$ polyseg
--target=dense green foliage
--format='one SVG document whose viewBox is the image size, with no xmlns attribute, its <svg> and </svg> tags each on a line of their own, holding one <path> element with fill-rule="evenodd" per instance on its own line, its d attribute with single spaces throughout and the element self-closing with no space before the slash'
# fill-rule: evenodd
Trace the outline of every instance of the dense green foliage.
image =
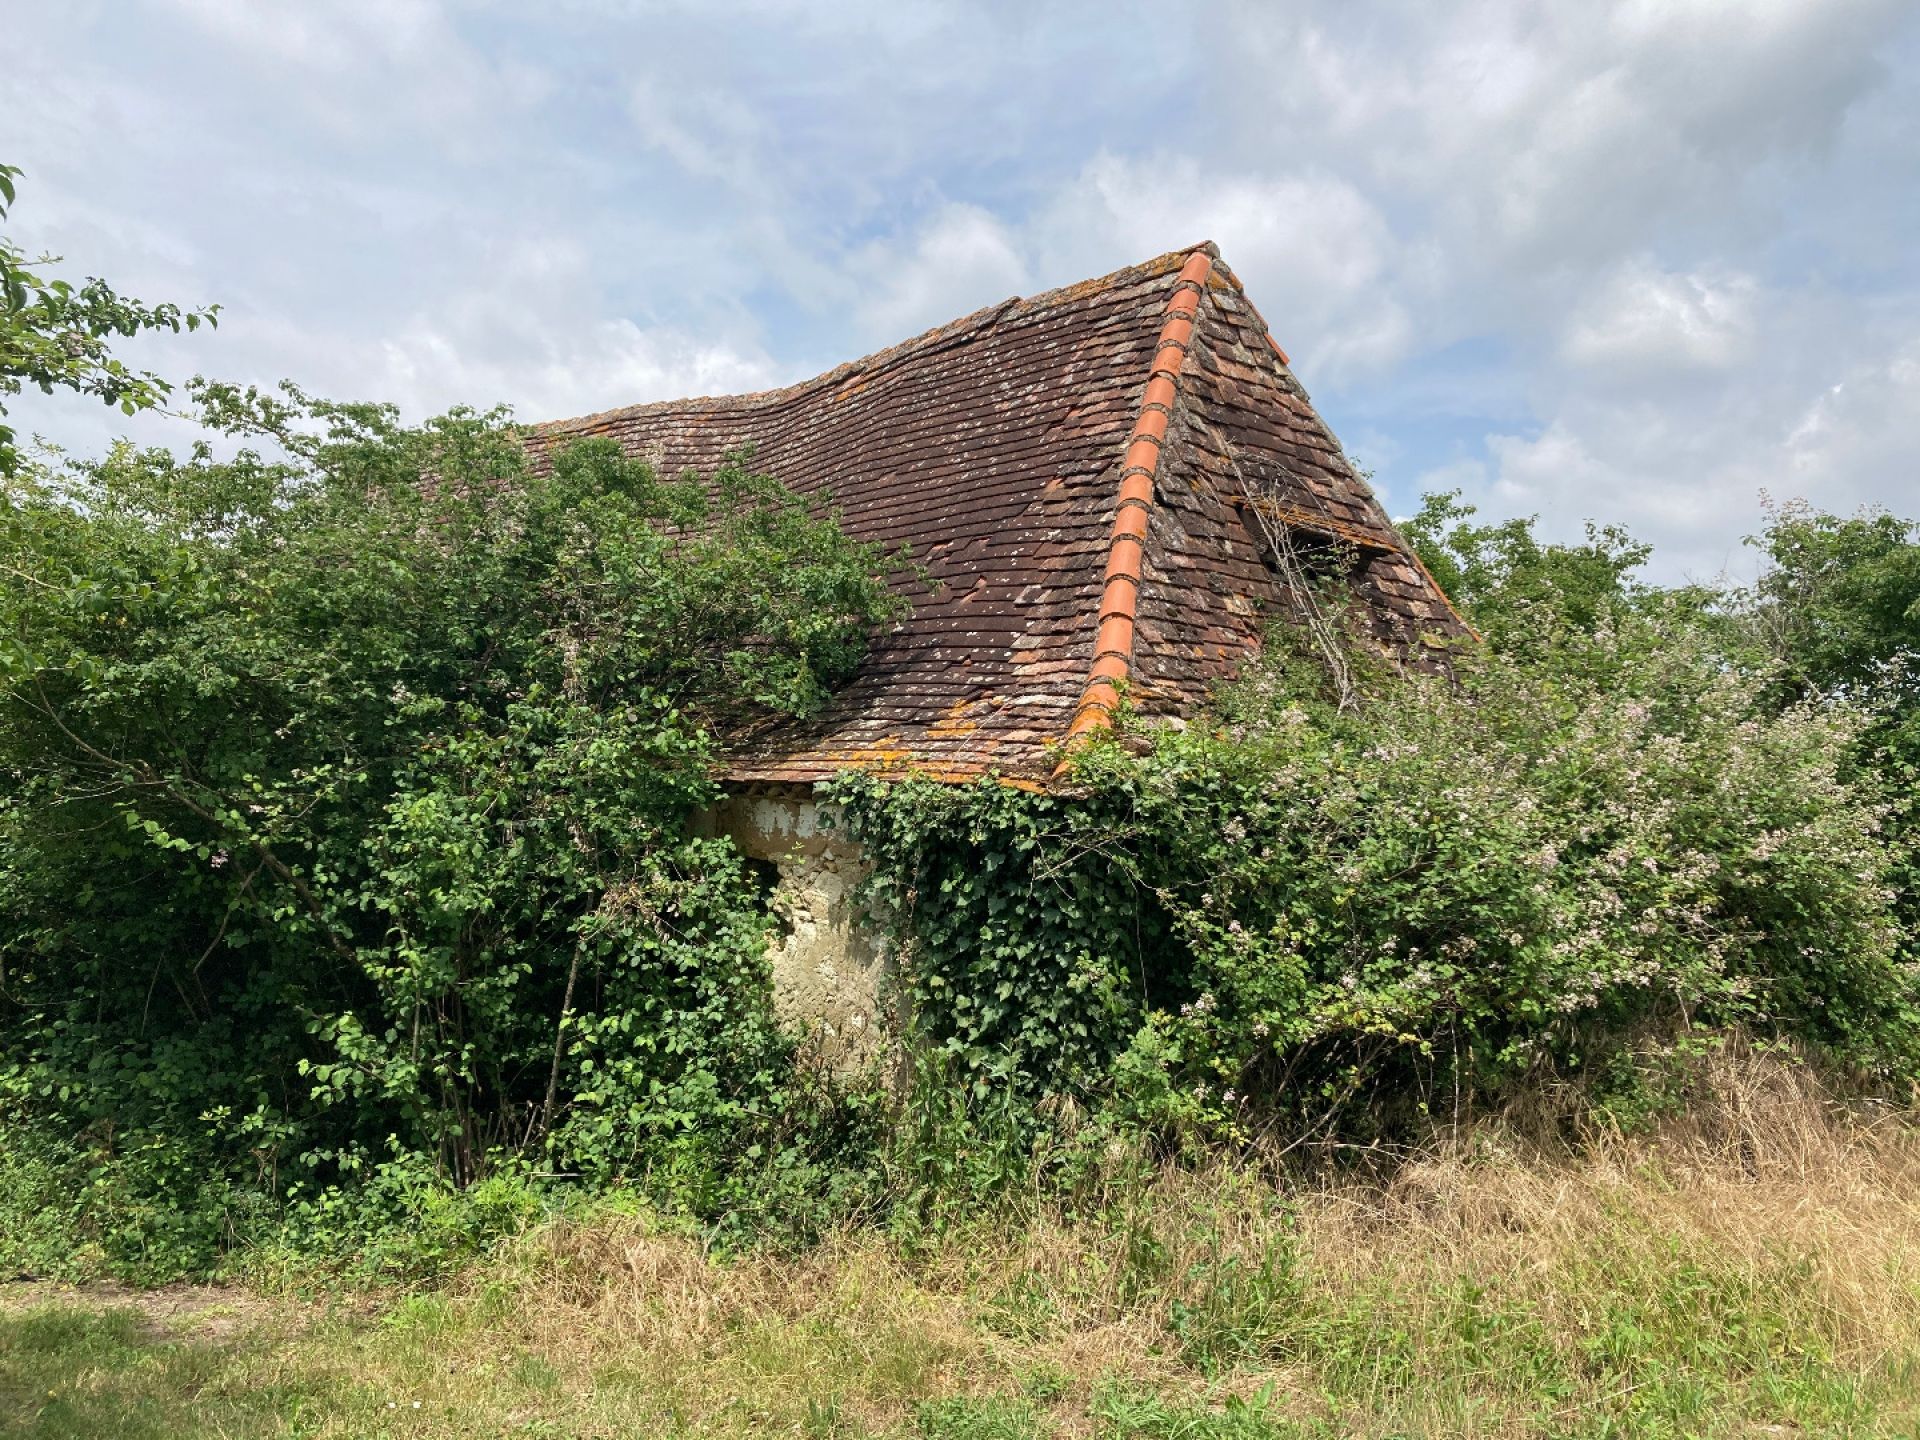
<svg viewBox="0 0 1920 1440">
<path fill-rule="evenodd" d="M 1560 544 L 1540 540 L 1527 516 L 1490 524 L 1475 523 L 1475 509 L 1461 502 L 1456 492 L 1426 495 L 1421 509 L 1401 527 L 1437 582 L 1492 647 L 1506 652 L 1522 648 L 1536 654 L 1568 634 L 1589 634 L 1661 596 L 1661 592 L 1637 579 L 1636 573 L 1651 556 L 1651 546 L 1633 539 L 1622 527 L 1588 524 L 1584 543 Z"/>
<path fill-rule="evenodd" d="M 1797 504 L 1774 510 L 1768 530 L 1754 542 L 1769 562 L 1756 587 L 1753 610 L 1758 627 L 1784 662 L 1780 678 L 1787 700 L 1836 696 L 1856 702 L 1887 730 L 1887 738 L 1911 752 L 1920 746 L 1920 524 L 1875 511 L 1844 519 Z"/>
<path fill-rule="evenodd" d="M 1318 665 L 1284 640 L 1196 726 L 1141 729 L 1078 755 L 1072 795 L 848 777 L 839 787 L 850 825 L 878 862 L 873 899 L 906 940 L 904 969 L 927 1036 L 987 1094 L 1008 1082 L 1035 1103 L 1058 1094 L 1165 1134 L 1411 1137 L 1435 1110 L 1452 1114 L 1550 1078 L 1585 1075 L 1600 1099 L 1646 1057 L 1728 1025 L 1801 1043 L 1890 1084 L 1910 1084 L 1920 1060 L 1920 998 L 1902 924 L 1911 851 L 1912 779 L 1883 740 L 1910 724 L 1915 552 L 1898 522 L 1783 515 L 1764 539 L 1775 562 L 1753 595 L 1660 590 L 1634 578 L 1647 552 L 1613 530 L 1573 547 L 1541 543 L 1526 520 L 1479 527 L 1452 497 L 1435 497 L 1411 528 L 1433 570 L 1451 581 L 1485 641 L 1455 655 L 1452 677 L 1376 677 L 1359 706 L 1333 703 Z"/>
<path fill-rule="evenodd" d="M 1913 936 L 1920 919 L 1920 529 L 1890 516 L 1774 512 L 1750 589 L 1662 588 L 1640 578 L 1649 549 L 1613 526 L 1553 545 L 1524 518 L 1483 525 L 1456 496 L 1431 496 L 1406 533 L 1479 633 L 1438 675 L 1402 676 L 1352 646 L 1335 694 L 1324 648 L 1279 629 L 1268 657 L 1185 728 L 1134 724 L 1074 755 L 1073 785 L 1054 793 L 845 776 L 834 793 L 876 867 L 869 893 L 915 1015 L 905 1087 L 830 1081 L 801 1067 L 768 1002 L 766 897 L 732 846 L 696 828 L 722 748 L 747 727 L 815 712 L 891 614 L 886 557 L 736 457 L 712 476 L 662 477 L 606 441 L 532 453 L 501 416 L 461 411 L 409 428 L 389 410 L 195 385 L 206 443 L 184 456 L 129 447 L 57 470 L 25 463 L 0 427 L 0 1167 L 0 1261 L 52 1267 L 82 1239 L 110 1269 L 149 1276 L 205 1267 L 237 1238 L 270 1232 L 306 1251 L 362 1244 L 375 1267 L 432 1268 L 552 1200 L 556 1191 L 646 1190 L 737 1234 L 883 1208 L 905 1232 L 1034 1176 L 1093 1172 L 1137 1141 L 1407 1140 L 1434 1122 L 1569 1076 L 1625 1117 L 1647 1106 L 1646 1063 L 1733 1027 L 1810 1048 L 1882 1085 L 1920 1076 Z M 62 281 L 0 240 L 0 396 L 66 387 L 136 411 L 171 392 L 110 356 L 110 340 L 214 318 Z M 0 165 L 0 219 L 19 172 Z"/>
<path fill-rule="evenodd" d="M 161 1195 L 203 1221 L 205 1249 L 255 1201 L 317 1195 L 356 1175 L 396 1196 L 433 1179 L 471 1184 L 508 1161 L 610 1181 L 655 1167 L 709 1170 L 787 1111 L 788 1051 L 768 1008 L 764 904 L 731 844 L 693 834 L 687 817 L 711 797 L 719 736 L 759 717 L 809 713 L 858 659 L 870 623 L 893 612 L 880 554 L 740 462 L 700 479 L 664 479 L 608 442 L 582 442 L 538 464 L 498 417 L 457 413 L 412 429 L 377 407 L 336 406 L 205 387 L 205 420 L 247 446 L 229 460 L 122 449 L 101 462 L 16 480 L 0 496 L 0 564 L 27 579 L 0 592 L 0 1111 L 37 1116 L 53 1173 L 77 1150 L 119 1214 Z"/>
<path fill-rule="evenodd" d="M 1723 663 L 1760 681 L 1756 710 L 1773 715 L 1795 705 L 1851 714 L 1858 725 L 1843 768 L 1848 781 L 1886 801 L 1885 828 L 1894 845 L 1897 904 L 1906 934 L 1920 933 L 1920 872 L 1913 863 L 1920 846 L 1920 523 L 1871 510 L 1846 518 L 1816 511 L 1802 501 L 1768 507 L 1766 529 L 1748 542 L 1763 559 L 1755 584 L 1718 590 L 1695 586 L 1664 590 L 1636 579 L 1651 551 L 1616 528 L 1590 527 L 1585 544 L 1559 545 L 1539 541 L 1528 518 L 1482 526 L 1455 495 L 1432 495 L 1405 529 L 1425 562 L 1467 609 L 1493 649 L 1549 665 L 1565 663 L 1568 648 L 1558 642 L 1655 614 L 1679 621 L 1713 647 Z"/>
<path fill-rule="evenodd" d="M 301 1248 L 365 1245 L 375 1267 L 432 1268 L 543 1206 L 536 1172 L 656 1193 L 743 1233 L 881 1207 L 912 1231 L 1047 1170 L 1070 1179 L 1145 1136 L 1203 1146 L 1258 1135 L 1378 1142 L 1569 1077 L 1625 1119 L 1645 1111 L 1647 1064 L 1731 1026 L 1808 1046 L 1882 1084 L 1911 1084 L 1920 1055 L 1911 941 L 1912 527 L 1784 512 L 1761 539 L 1771 563 L 1752 591 L 1709 596 L 1639 583 L 1640 548 L 1605 532 L 1562 548 L 1438 497 L 1412 530 L 1486 639 L 1456 651 L 1447 678 L 1349 666 L 1361 692 L 1335 697 L 1317 651 L 1279 632 L 1268 658 L 1183 729 L 1134 725 L 1076 755 L 1073 787 L 1056 793 L 846 776 L 836 794 L 876 867 L 869 901 L 898 935 L 917 1079 L 901 1094 L 838 1091 L 800 1073 L 768 1007 L 763 900 L 730 845 L 689 831 L 726 734 L 761 717 L 810 712 L 857 659 L 867 625 L 892 612 L 875 554 L 739 463 L 699 482 L 667 480 L 599 443 L 536 464 L 498 418 L 458 414 L 409 430 L 387 412 L 202 388 L 204 418 L 250 445 L 231 460 L 136 451 L 11 483 L 0 518 L 1 562 L 32 579 L 7 593 L 0 642 L 1 1180 L 24 1216 L 9 1253 L 46 1258 L 82 1235 L 122 1272 L 192 1269 L 264 1225 Z"/>
<path fill-rule="evenodd" d="M 1774 512 L 1766 532 L 1754 541 L 1769 562 L 1746 605 L 1756 642 L 1779 659 L 1775 699 L 1778 704 L 1840 702 L 1855 708 L 1866 720 L 1853 756 L 1855 776 L 1885 788 L 1893 805 L 1889 828 L 1902 844 L 1901 913 L 1909 935 L 1920 935 L 1920 728 L 1920 524 L 1877 511 L 1844 519 L 1792 504 Z"/>
<path fill-rule="evenodd" d="M 147 305 L 119 294 L 105 281 L 92 277 L 78 285 L 46 273 L 57 257 L 30 258 L 20 247 L 0 235 L 0 401 L 30 384 L 47 394 L 58 388 L 91 395 L 129 415 L 161 404 L 170 393 L 171 386 L 155 373 L 131 369 L 109 353 L 109 340 L 159 330 L 174 332 L 217 323 L 218 306 L 186 311 L 173 304 Z M 6 407 L 0 402 L 0 476 L 15 473 L 20 462 L 13 429 L 5 423 Z M 0 220 L 5 220 L 16 199 L 20 168 L 0 163 Z"/>
</svg>

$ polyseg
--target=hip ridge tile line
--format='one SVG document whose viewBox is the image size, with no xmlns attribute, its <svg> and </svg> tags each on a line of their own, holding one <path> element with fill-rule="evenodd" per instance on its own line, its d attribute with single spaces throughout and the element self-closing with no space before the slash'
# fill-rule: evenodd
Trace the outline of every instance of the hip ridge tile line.
<svg viewBox="0 0 1920 1440">
<path fill-rule="evenodd" d="M 1192 252 L 1181 270 L 1168 300 L 1151 367 L 1124 456 L 1100 602 L 1092 666 L 1064 738 L 1068 746 L 1097 730 L 1111 728 L 1122 685 L 1130 676 L 1135 645 L 1137 610 L 1156 473 L 1177 395 L 1179 378 L 1194 338 L 1205 287 L 1217 252 L 1209 243 Z M 1071 756 L 1062 756 L 1053 773 L 1058 779 L 1071 767 Z"/>
</svg>

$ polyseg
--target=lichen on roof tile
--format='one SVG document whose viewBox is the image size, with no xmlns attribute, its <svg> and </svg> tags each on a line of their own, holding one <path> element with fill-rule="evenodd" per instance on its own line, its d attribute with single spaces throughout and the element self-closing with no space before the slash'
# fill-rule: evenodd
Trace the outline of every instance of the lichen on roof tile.
<svg viewBox="0 0 1920 1440">
<path fill-rule="evenodd" d="M 803 495 L 829 496 L 851 533 L 892 546 L 909 545 L 932 585 L 901 574 L 913 613 L 872 640 L 865 663 L 819 718 L 762 728 L 730 755 L 728 774 L 739 780 L 814 781 L 850 766 L 914 769 L 956 780 L 989 771 L 1039 784 L 1050 772 L 1050 751 L 1085 708 L 1113 566 L 1139 564 L 1125 674 L 1133 702 L 1152 712 L 1185 712 L 1257 650 L 1268 623 L 1289 613 L 1292 600 L 1236 507 L 1253 498 L 1312 532 L 1404 559 L 1392 571 L 1361 563 L 1352 576 L 1363 609 L 1388 646 L 1420 655 L 1422 632 L 1464 630 L 1317 415 L 1233 273 L 1208 245 L 1185 248 L 1097 279 L 987 308 L 809 380 L 777 390 L 638 405 L 537 426 L 529 435 L 537 458 L 573 438 L 604 434 L 668 472 L 711 473 L 731 451 L 750 446 L 754 465 Z M 1150 470 L 1145 536 L 1114 541 L 1117 512 L 1142 488 L 1128 465 Z"/>
</svg>

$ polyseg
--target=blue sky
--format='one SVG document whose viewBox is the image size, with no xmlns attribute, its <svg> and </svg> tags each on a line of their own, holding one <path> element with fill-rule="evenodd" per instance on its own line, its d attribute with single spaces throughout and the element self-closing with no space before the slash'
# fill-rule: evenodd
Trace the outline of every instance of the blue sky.
<svg viewBox="0 0 1920 1440">
<path fill-rule="evenodd" d="M 1920 12 L 1911 0 L 1203 4 L 707 3 L 163 0 L 65 0 L 8 14 L 12 86 L 0 102 L 0 156 L 29 169 L 12 233 L 145 297 L 223 304 L 218 332 L 143 344 L 135 358 L 168 372 L 267 382 L 286 375 L 331 396 L 392 399 L 415 416 L 455 403 L 509 402 L 530 419 L 789 382 L 996 300 L 1101 273 L 1206 237 L 1220 242 L 1326 416 L 1398 514 L 1429 488 L 1458 488 L 1488 516 L 1537 512 L 1550 534 L 1575 535 L 1586 518 L 1621 522 L 1657 544 L 1662 579 L 1744 573 L 1763 495 L 1920 512 Z M 24 396 L 13 407 L 18 427 L 87 453 L 128 429 L 142 440 L 186 440 L 182 423 Z"/>
</svg>

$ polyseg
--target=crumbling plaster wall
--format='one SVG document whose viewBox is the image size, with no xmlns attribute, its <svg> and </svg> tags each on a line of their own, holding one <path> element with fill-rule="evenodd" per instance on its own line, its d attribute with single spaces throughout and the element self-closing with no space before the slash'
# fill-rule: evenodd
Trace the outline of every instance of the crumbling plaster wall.
<svg viewBox="0 0 1920 1440">
<path fill-rule="evenodd" d="M 869 869 L 857 845 L 829 824 L 832 807 L 822 805 L 805 786 L 756 786 L 732 792 L 699 817 L 701 830 L 730 837 L 748 857 L 772 864 L 778 871 L 770 902 L 779 924 L 769 947 L 776 1012 L 782 1022 L 804 1038 L 821 1062 L 836 1069 L 854 1069 L 882 1059 L 899 1030 L 884 939 L 860 923 L 855 893 Z"/>
</svg>

